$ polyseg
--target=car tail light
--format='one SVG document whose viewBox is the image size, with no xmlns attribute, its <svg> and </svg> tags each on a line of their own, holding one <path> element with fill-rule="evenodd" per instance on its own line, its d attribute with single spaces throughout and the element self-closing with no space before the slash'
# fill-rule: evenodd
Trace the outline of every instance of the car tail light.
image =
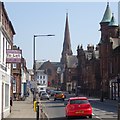
<svg viewBox="0 0 120 120">
<path fill-rule="evenodd" d="M 69 109 L 72 110 L 75 108 L 73 105 L 69 105 Z"/>
</svg>

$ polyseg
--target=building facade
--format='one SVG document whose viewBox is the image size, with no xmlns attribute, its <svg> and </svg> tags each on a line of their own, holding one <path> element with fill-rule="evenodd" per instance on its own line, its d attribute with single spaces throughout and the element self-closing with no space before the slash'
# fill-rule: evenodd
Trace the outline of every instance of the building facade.
<svg viewBox="0 0 120 120">
<path fill-rule="evenodd" d="M 12 63 L 12 75 L 14 79 L 13 86 L 13 99 L 16 100 L 24 100 L 27 90 L 27 71 L 28 73 L 26 65 L 26 61 L 22 56 L 21 54 L 21 61 L 19 62 Z M 13 46 L 13 50 L 20 50 L 22 54 L 22 50 L 18 47 L 15 45 Z"/>
<path fill-rule="evenodd" d="M 46 90 L 48 86 L 48 76 L 45 72 L 45 70 L 36 70 L 36 74 L 37 86 L 37 90 L 39 94 L 40 92 L 41 91 L 46 91 Z"/>
<path fill-rule="evenodd" d="M 120 97 L 119 88 L 119 83 L 118 79 L 120 72 L 120 67 L 119 69 L 120 61 L 120 46 L 119 31 L 119 27 L 115 20 L 114 14 L 112 13 L 108 2 L 103 18 L 100 23 L 101 38 L 99 44 L 99 52 L 100 58 L 101 82 L 101 89 L 103 93 L 103 97 L 114 99 L 118 99 L 119 95 Z"/>
<path fill-rule="evenodd" d="M 0 2 L 0 119 L 4 118 L 10 114 L 10 95 L 11 79 L 11 64 L 6 62 L 6 53 L 7 49 L 12 49 L 13 43 L 13 37 L 15 34 L 15 32 L 11 22 L 8 17 L 7 13 L 5 9 L 4 4 L 3 2 Z"/>
<path fill-rule="evenodd" d="M 91 96 L 101 97 L 99 96 L 100 94 L 100 80 L 101 82 L 100 73 L 100 68 L 99 53 L 98 48 L 94 48 L 94 46 L 89 44 L 88 43 L 87 50 L 84 50 L 82 46 L 83 45 L 79 46 L 78 45 L 77 52 L 78 63 L 77 70 L 78 76 L 77 87 L 78 85 L 77 89 L 77 93 L 78 95 L 82 93 L 83 94 Z"/>
<path fill-rule="evenodd" d="M 100 97 L 100 98 L 102 102 L 104 98 L 108 98 L 112 99 L 117 100 L 120 95 L 120 67 L 119 69 L 120 61 L 120 46 L 119 31 L 119 27 L 115 20 L 114 14 L 112 13 L 108 2 L 107 5 L 104 15 L 100 23 L 100 27 L 101 35 L 100 41 L 97 46 L 95 50 L 93 46 L 89 46 L 88 44 L 87 51 L 83 50 L 82 46 L 79 46 L 77 50 L 78 64 L 78 77 L 79 79 L 78 84 L 80 87 L 81 92 L 85 93 L 86 94 L 95 96 Z"/>
<path fill-rule="evenodd" d="M 61 72 L 62 78 L 61 76 L 62 80 L 63 78 L 62 89 L 70 92 L 75 92 L 75 89 L 77 84 L 76 80 L 77 82 L 77 71 L 76 67 L 78 62 L 77 60 L 77 56 L 75 55 L 73 55 L 71 47 L 70 33 L 69 28 L 68 13 L 66 13 L 65 29 L 64 36 L 63 48 L 61 56 L 61 60 L 60 61 L 62 65 L 62 71 L 61 69 L 62 73 Z"/>
</svg>

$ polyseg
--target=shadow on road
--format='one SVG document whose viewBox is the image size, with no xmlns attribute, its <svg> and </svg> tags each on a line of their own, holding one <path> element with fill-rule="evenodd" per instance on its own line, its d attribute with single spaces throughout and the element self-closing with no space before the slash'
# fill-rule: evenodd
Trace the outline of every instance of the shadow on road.
<svg viewBox="0 0 120 120">
<path fill-rule="evenodd" d="M 86 120 L 90 120 L 88 118 L 84 117 L 70 117 L 69 120 L 76 120 L 81 119 L 84 120 L 82 119 Z M 68 120 L 68 118 L 64 117 L 59 117 L 55 118 L 49 118 L 49 120 Z"/>
</svg>

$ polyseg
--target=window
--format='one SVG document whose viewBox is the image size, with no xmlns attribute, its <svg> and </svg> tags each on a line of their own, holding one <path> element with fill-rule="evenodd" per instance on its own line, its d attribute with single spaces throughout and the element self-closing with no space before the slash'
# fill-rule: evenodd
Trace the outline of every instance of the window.
<svg viewBox="0 0 120 120">
<path fill-rule="evenodd" d="M 5 50 L 5 40 L 3 36 L 3 62 L 4 64 L 4 60 Z"/>
<path fill-rule="evenodd" d="M 5 107 L 8 107 L 9 105 L 9 85 L 7 84 L 5 84 Z"/>
<path fill-rule="evenodd" d="M 12 66 L 13 68 L 17 68 L 17 64 L 13 63 Z"/>
<path fill-rule="evenodd" d="M 40 88 L 40 90 L 43 90 L 43 88 Z"/>
<path fill-rule="evenodd" d="M 70 104 L 80 104 L 89 103 L 88 100 L 80 100 L 76 99 L 78 100 L 70 100 Z"/>
<path fill-rule="evenodd" d="M 43 79 L 45 79 L 45 76 L 43 76 Z"/>
<path fill-rule="evenodd" d="M 45 84 L 45 81 L 43 81 L 43 84 Z"/>
</svg>

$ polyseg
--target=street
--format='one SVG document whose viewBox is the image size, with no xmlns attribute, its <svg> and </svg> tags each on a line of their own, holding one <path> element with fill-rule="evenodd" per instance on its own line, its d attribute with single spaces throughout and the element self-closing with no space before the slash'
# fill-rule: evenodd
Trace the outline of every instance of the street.
<svg viewBox="0 0 120 120">
<path fill-rule="evenodd" d="M 104 102 L 100 102 L 98 99 L 90 98 L 89 100 L 93 108 L 93 117 L 92 119 L 104 120 L 108 119 L 108 120 L 112 119 L 110 120 L 117 120 L 117 107 L 113 105 L 105 104 Z M 65 114 L 65 109 L 64 111 L 65 107 L 64 102 L 61 100 L 54 101 L 52 97 L 50 100 L 43 100 L 41 101 L 43 105 L 43 109 L 46 114 L 46 116 L 50 119 L 66 119 Z M 81 119 L 87 119 L 85 118 L 78 118 Z M 67 97 L 69 97 L 68 95 Z M 76 119 L 78 119 L 77 117 Z"/>
</svg>

